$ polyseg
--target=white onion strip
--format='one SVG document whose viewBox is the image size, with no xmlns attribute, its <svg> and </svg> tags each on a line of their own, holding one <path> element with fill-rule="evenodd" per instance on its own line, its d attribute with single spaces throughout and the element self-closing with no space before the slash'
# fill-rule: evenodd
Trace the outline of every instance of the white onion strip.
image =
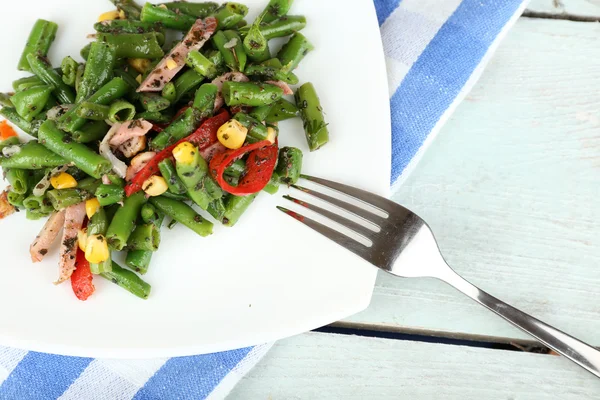
<svg viewBox="0 0 600 400">
<path fill-rule="evenodd" d="M 66 164 L 62 166 L 57 167 L 46 173 L 42 179 L 37 183 L 32 191 L 32 195 L 39 197 L 43 195 L 47 190 L 51 184 L 50 179 L 54 176 L 59 174 L 67 170 L 70 164 Z"/>
<path fill-rule="evenodd" d="M 107 133 L 101 143 L 99 147 L 99 153 L 105 158 L 111 162 L 112 166 L 112 170 L 122 178 L 125 178 L 127 169 L 127 165 L 122 161 L 117 158 L 113 153 L 110 147 L 109 142 L 112 137 L 116 134 L 121 126 L 121 123 L 115 123 Z"/>
</svg>

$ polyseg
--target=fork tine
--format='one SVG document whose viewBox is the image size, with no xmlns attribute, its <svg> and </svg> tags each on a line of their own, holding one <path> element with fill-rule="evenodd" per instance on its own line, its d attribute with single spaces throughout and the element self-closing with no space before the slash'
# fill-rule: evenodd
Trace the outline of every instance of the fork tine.
<svg viewBox="0 0 600 400">
<path fill-rule="evenodd" d="M 368 222 L 373 223 L 378 226 L 382 226 L 385 219 L 376 214 L 372 212 L 333 197 L 312 190 L 301 186 L 295 185 L 291 185 L 291 187 L 318 198 L 324 201 L 341 208 L 363 219 Z"/>
<path fill-rule="evenodd" d="M 302 178 L 334 190 L 347 195 L 363 202 L 369 205 L 379 209 L 384 212 L 391 213 L 397 205 L 391 201 L 385 198 L 363 190 L 343 184 L 320 178 L 307 175 L 301 175 Z"/>
<path fill-rule="evenodd" d="M 378 233 L 362 225 L 343 217 L 342 216 L 312 204 L 295 198 L 288 195 L 284 195 L 283 198 L 291 201 L 297 204 L 313 211 L 324 216 L 333 221 L 350 229 L 356 233 L 362 236 L 366 239 L 371 240 Z"/>
<path fill-rule="evenodd" d="M 351 251 L 362 258 L 370 262 L 368 257 L 369 255 L 369 248 L 349 237 L 337 231 L 311 219 L 303 216 L 295 212 L 280 206 L 277 206 L 278 209 L 286 214 L 323 235 L 343 247 Z"/>
</svg>

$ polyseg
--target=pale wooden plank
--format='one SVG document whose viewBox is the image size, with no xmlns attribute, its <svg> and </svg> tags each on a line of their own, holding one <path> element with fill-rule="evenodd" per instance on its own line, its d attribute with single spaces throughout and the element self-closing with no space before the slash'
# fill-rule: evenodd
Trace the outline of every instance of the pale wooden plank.
<svg viewBox="0 0 600 400">
<path fill-rule="evenodd" d="M 310 399 L 396 399 L 429 400 L 433 399 L 458 400 L 485 399 L 578 400 L 597 399 L 600 392 L 600 380 L 561 357 L 546 355 L 394 340 L 315 333 L 309 333 L 277 342 L 261 362 L 237 385 L 229 396 L 228 400 L 264 399 L 275 400 Z"/>
<path fill-rule="evenodd" d="M 541 13 L 546 13 L 550 15 L 566 17 L 573 16 L 600 18 L 600 0 L 531 0 L 527 8 L 527 11 Z"/>
<path fill-rule="evenodd" d="M 509 34 L 476 87 L 444 128 L 414 173 L 393 198 L 414 210 L 430 223 L 449 262 L 457 271 L 484 289 L 542 319 L 597 345 L 600 326 L 600 142 L 600 71 L 599 24 L 521 18 Z M 509 340 L 527 336 L 442 283 L 431 280 L 402 280 L 380 274 L 370 308 L 346 321 L 366 324 L 377 329 L 403 329 L 412 328 L 458 334 L 499 336 Z"/>
</svg>

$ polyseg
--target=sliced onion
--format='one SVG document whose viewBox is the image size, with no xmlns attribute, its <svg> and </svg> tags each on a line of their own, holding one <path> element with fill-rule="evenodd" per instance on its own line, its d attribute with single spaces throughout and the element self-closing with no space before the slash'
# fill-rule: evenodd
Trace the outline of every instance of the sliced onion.
<svg viewBox="0 0 600 400">
<path fill-rule="evenodd" d="M 223 45 L 223 46 L 225 49 L 229 49 L 235 47 L 238 43 L 238 39 L 234 37 L 235 38 L 233 38 Z"/>
<path fill-rule="evenodd" d="M 11 145 L 13 146 L 8 146 L 3 148 L 2 150 L 2 154 L 6 157 L 10 157 L 15 154 L 17 154 L 21 151 L 21 147 L 18 145 Z"/>
<path fill-rule="evenodd" d="M 54 176 L 63 172 L 67 170 L 70 164 L 66 164 L 55 168 L 48 172 L 44 176 L 35 186 L 32 192 L 33 195 L 38 197 L 42 196 L 46 192 L 50 185 L 50 179 Z"/>
<path fill-rule="evenodd" d="M 46 114 L 48 120 L 56 120 L 61 116 L 63 115 L 73 107 L 73 104 L 66 104 L 64 105 L 60 105 L 53 107 L 49 110 L 48 110 Z"/>
<path fill-rule="evenodd" d="M 122 178 L 125 178 L 127 170 L 127 165 L 122 161 L 117 158 L 113 153 L 110 147 L 109 142 L 112 137 L 116 134 L 122 124 L 116 122 L 107 133 L 101 143 L 99 147 L 99 152 L 103 157 L 107 159 L 111 162 L 113 171 L 117 174 Z"/>
</svg>

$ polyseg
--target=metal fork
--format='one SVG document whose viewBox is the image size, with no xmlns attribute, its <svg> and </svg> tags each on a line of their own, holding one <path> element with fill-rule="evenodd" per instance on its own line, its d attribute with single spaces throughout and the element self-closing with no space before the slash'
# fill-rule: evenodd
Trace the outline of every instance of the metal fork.
<svg viewBox="0 0 600 400">
<path fill-rule="evenodd" d="M 292 217 L 349 250 L 380 269 L 399 277 L 431 277 L 440 279 L 500 316 L 512 324 L 534 337 L 542 343 L 571 360 L 596 376 L 600 378 L 600 351 L 589 345 L 513 307 L 474 286 L 449 267 L 440 252 L 433 234 L 427 224 L 416 214 L 396 203 L 382 197 L 357 188 L 312 176 L 302 175 L 302 178 L 346 195 L 378 210 L 383 213 L 385 217 L 334 197 L 296 185 L 291 187 L 320 199 L 352 214 L 380 228 L 377 232 L 338 214 L 287 195 L 283 197 L 317 213 L 351 230 L 372 243 L 370 247 L 350 237 L 314 220 L 282 207 L 277 208 Z M 419 264 L 406 262 L 416 254 L 424 261 Z M 425 253 L 416 248 L 426 246 L 432 250 Z"/>
</svg>

